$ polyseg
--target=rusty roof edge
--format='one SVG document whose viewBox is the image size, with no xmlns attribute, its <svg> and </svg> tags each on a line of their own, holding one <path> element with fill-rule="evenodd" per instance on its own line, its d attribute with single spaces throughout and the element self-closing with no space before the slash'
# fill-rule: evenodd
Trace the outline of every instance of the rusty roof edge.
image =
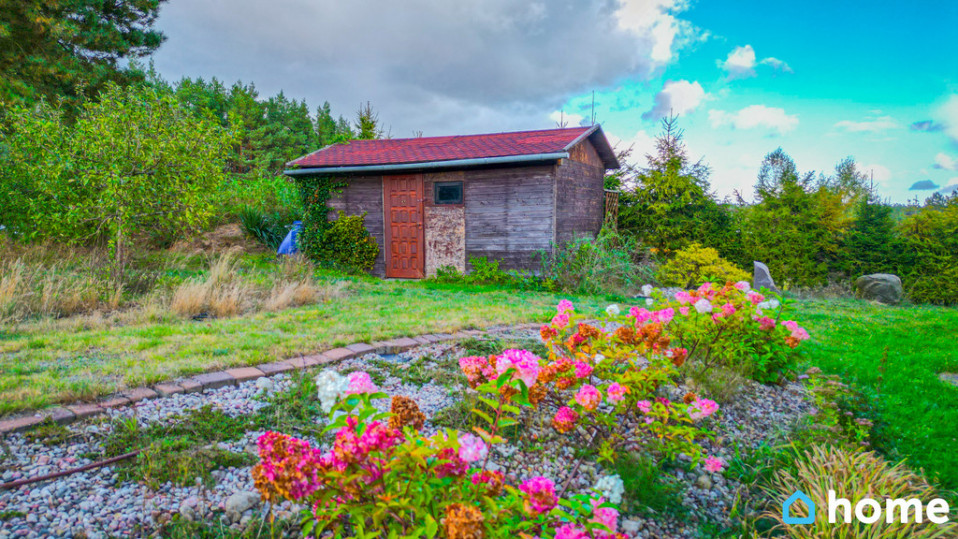
<svg viewBox="0 0 958 539">
<path fill-rule="evenodd" d="M 325 167 L 314 167 L 284 170 L 284 174 L 290 176 L 317 174 L 343 174 L 365 172 L 379 172 L 409 170 L 464 167 L 556 160 L 570 157 L 567 151 L 557 152 L 535 154 L 463 159 L 406 163 Z"/>
</svg>

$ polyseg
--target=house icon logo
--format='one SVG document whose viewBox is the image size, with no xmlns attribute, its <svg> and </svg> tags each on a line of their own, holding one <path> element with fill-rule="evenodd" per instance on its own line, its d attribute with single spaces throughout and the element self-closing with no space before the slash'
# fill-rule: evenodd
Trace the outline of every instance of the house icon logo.
<svg viewBox="0 0 958 539">
<path fill-rule="evenodd" d="M 796 491 L 783 503 L 782 507 L 783 523 L 789 525 L 802 525 L 811 524 L 815 521 L 816 507 L 811 498 L 801 491 Z M 800 500 L 805 503 L 808 509 L 808 516 L 804 517 L 794 517 L 790 515 L 790 510 L 794 503 Z"/>
</svg>

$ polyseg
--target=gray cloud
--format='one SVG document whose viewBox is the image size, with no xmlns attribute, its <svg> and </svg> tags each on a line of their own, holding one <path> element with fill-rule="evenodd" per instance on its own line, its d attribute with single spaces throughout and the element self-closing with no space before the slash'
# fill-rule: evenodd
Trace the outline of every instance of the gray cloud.
<svg viewBox="0 0 958 539">
<path fill-rule="evenodd" d="M 914 131 L 935 132 L 941 131 L 945 128 L 942 124 L 934 122 L 933 120 L 923 120 L 914 122 L 909 126 L 910 130 Z"/>
<path fill-rule="evenodd" d="M 313 108 L 328 99 L 337 113 L 351 115 L 362 101 L 370 100 L 394 136 L 408 136 L 414 129 L 433 134 L 550 126 L 548 115 L 571 96 L 631 79 L 646 79 L 663 64 L 662 49 L 675 48 L 690 27 L 673 16 L 686 4 L 679 0 L 644 2 L 637 0 L 572 0 L 546 3 L 540 0 L 410 0 L 402 3 L 389 0 L 276 0 L 270 3 L 254 0 L 173 0 L 162 8 L 158 26 L 169 38 L 154 57 L 156 67 L 165 77 L 198 76 L 254 82 L 264 95 L 284 90 L 289 97 L 305 97 Z"/>
<path fill-rule="evenodd" d="M 940 186 L 931 180 L 924 180 L 913 183 L 909 190 L 912 191 L 919 191 L 934 190 Z"/>
</svg>

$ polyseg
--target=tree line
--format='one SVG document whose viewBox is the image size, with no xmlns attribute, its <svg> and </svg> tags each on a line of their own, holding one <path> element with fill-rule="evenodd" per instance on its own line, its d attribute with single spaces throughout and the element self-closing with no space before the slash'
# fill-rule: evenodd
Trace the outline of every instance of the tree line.
<svg viewBox="0 0 958 539">
<path fill-rule="evenodd" d="M 883 200 L 867 174 L 851 158 L 843 159 L 830 174 L 800 171 L 795 161 L 780 148 L 764 156 L 750 202 L 738 193 L 732 199 L 718 200 L 709 183 L 710 168 L 701 161 L 690 160 L 676 118 L 665 118 L 654 152 L 646 156 L 645 167 L 628 167 L 607 176 L 605 187 L 620 190 L 619 229 L 639 235 L 646 244 L 667 255 L 694 244 L 711 247 L 739 266 L 749 268 L 754 260 L 765 262 L 777 279 L 799 287 L 815 287 L 854 279 L 863 274 L 883 272 L 899 274 L 913 301 L 943 304 L 958 303 L 958 195 L 931 197 L 912 214 L 896 220 L 892 206 Z M 626 149 L 621 157 L 628 161 L 630 149 Z"/>
</svg>

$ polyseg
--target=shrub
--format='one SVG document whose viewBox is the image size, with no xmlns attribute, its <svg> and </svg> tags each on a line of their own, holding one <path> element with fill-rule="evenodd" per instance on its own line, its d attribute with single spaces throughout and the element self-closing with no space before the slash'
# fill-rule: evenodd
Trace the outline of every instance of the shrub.
<svg viewBox="0 0 958 539">
<path fill-rule="evenodd" d="M 518 405 L 528 405 L 525 388 L 505 375 L 483 389 L 494 398 L 495 418 L 489 417 L 488 429 L 476 428 L 475 434 L 444 430 L 428 437 L 419 431 L 424 418 L 413 400 L 394 396 L 390 414 L 377 411 L 371 401 L 386 397 L 373 385 L 368 374 L 357 370 L 347 379 L 332 371 L 325 371 L 316 378 L 320 400 L 331 415 L 327 430 L 336 432 L 332 449 L 324 453 L 303 440 L 268 431 L 258 439 L 260 462 L 252 471 L 256 489 L 270 502 L 286 499 L 305 505 L 303 533 L 315 537 L 331 531 L 338 537 L 366 537 L 365 530 L 374 530 L 386 536 L 433 537 L 439 533 L 454 538 L 532 534 L 551 538 L 561 526 L 601 538 L 612 538 L 619 512 L 598 499 L 577 495 L 564 500 L 551 481 L 542 477 L 530 478 L 517 487 L 507 483 L 502 473 L 488 470 L 490 446 L 504 441 L 497 431 L 508 423 L 507 413 Z"/>
<path fill-rule="evenodd" d="M 676 252 L 674 257 L 658 269 L 657 278 L 663 285 L 689 288 L 707 281 L 732 282 L 748 280 L 750 276 L 745 272 L 719 256 L 718 252 L 714 249 L 697 244 L 693 244 L 688 247 Z"/>
<path fill-rule="evenodd" d="M 372 268 L 379 251 L 379 245 L 364 226 L 365 214 L 349 216 L 340 211 L 338 218 L 330 223 L 330 227 L 324 234 L 321 244 L 322 254 L 321 259 L 348 270 L 356 272 L 368 272 Z"/>
<path fill-rule="evenodd" d="M 295 219 L 294 215 L 280 211 L 270 212 L 263 211 L 250 206 L 243 206 L 238 213 L 241 225 L 246 233 L 273 250 L 277 250 L 289 231 L 290 226 Z"/>
<path fill-rule="evenodd" d="M 435 277 L 430 278 L 436 282 L 449 283 L 499 285 L 525 290 L 554 290 L 554 282 L 534 275 L 528 272 L 512 270 L 508 271 L 500 269 L 500 260 L 490 260 L 486 257 L 469 257 L 469 264 L 472 268 L 471 272 L 462 274 L 455 267 L 449 266 L 438 268 Z"/>
<path fill-rule="evenodd" d="M 638 308 L 633 315 L 643 320 L 667 317 L 670 334 L 684 347 L 690 351 L 690 368 L 709 370 L 716 366 L 728 367 L 741 372 L 760 382 L 767 383 L 779 382 L 782 377 L 793 371 L 797 358 L 795 350 L 801 342 L 809 338 L 808 332 L 792 320 L 782 320 L 787 304 L 775 298 L 768 299 L 761 293 L 751 290 L 747 282 L 742 281 L 717 288 L 707 281 L 695 291 L 679 291 L 673 298 L 664 298 L 656 291 L 651 292 L 663 309 L 657 313 Z"/>
<path fill-rule="evenodd" d="M 907 270 L 902 277 L 911 300 L 915 302 L 948 305 L 958 304 L 958 196 L 954 196 L 943 205 L 927 205 L 919 212 L 905 219 L 902 223 L 900 229 L 905 247 L 904 257 Z"/>
<path fill-rule="evenodd" d="M 595 238 L 578 238 L 561 247 L 557 247 L 551 256 L 543 256 L 543 277 L 548 281 L 554 282 L 556 289 L 571 293 L 582 294 L 611 293 L 632 293 L 644 284 L 652 280 L 652 262 L 642 244 L 635 236 L 628 234 L 621 234 L 612 229 L 603 228 Z"/>
<path fill-rule="evenodd" d="M 794 470 L 786 469 L 777 472 L 769 485 L 763 489 L 770 498 L 770 508 L 763 516 L 777 521 L 776 531 L 788 537 L 845 538 L 869 538 L 890 537 L 929 538 L 951 536 L 958 531 L 958 523 L 935 524 L 928 521 L 903 524 L 900 519 L 886 520 L 885 515 L 875 523 L 863 525 L 852 517 L 852 523 L 845 523 L 840 510 L 836 524 L 829 523 L 825 506 L 829 491 L 834 489 L 836 497 L 848 499 L 854 504 L 864 498 L 876 498 L 881 502 L 887 498 L 921 499 L 923 507 L 938 494 L 922 477 L 911 472 L 902 463 L 892 466 L 873 452 L 862 452 L 822 444 L 800 454 L 794 462 Z M 807 525 L 787 525 L 782 520 L 781 504 L 799 489 L 820 505 L 814 523 Z M 807 508 L 802 504 L 793 504 L 790 509 L 792 516 L 807 516 Z"/>
</svg>

